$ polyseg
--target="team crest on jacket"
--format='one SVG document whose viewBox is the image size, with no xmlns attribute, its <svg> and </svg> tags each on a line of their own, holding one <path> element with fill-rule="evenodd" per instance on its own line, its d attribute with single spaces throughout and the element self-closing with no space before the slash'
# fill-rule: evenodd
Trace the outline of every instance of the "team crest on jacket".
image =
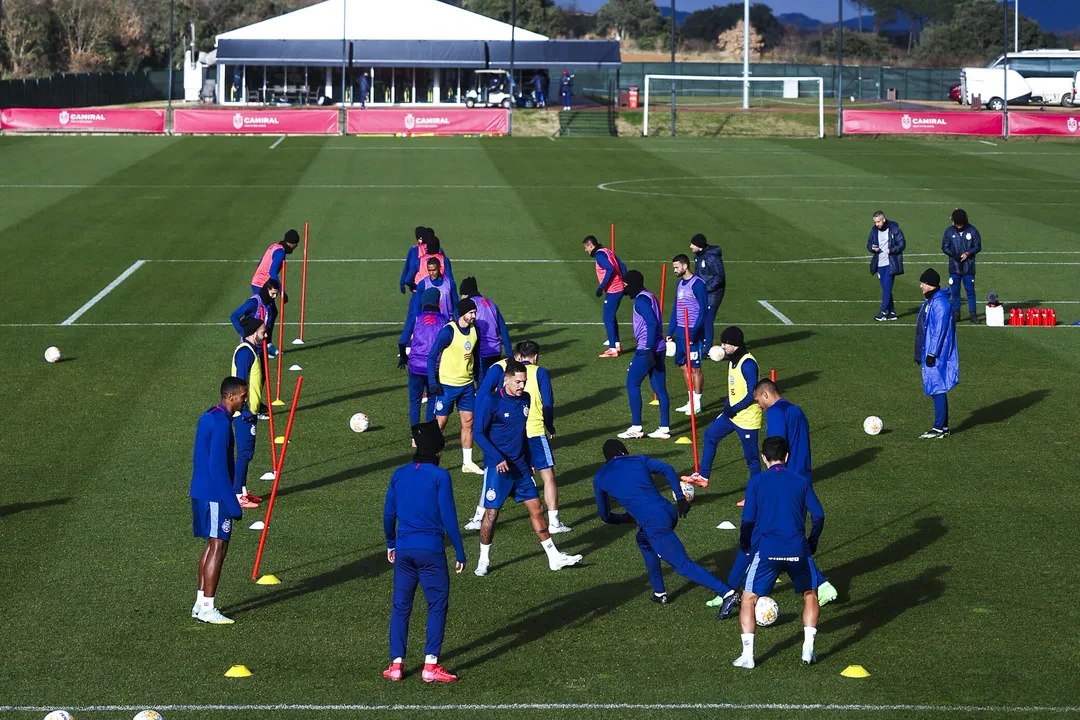
<svg viewBox="0 0 1080 720">
<path fill-rule="evenodd" d="M 226 518 L 221 524 L 221 528 L 224 533 L 229 533 L 231 530 L 231 519 Z"/>
<path fill-rule="evenodd" d="M 489 502 L 493 502 L 496 498 L 496 493 L 493 488 L 489 488 L 486 493 L 485 497 Z"/>
<path fill-rule="evenodd" d="M 472 347 L 472 345 L 471 341 L 466 340 L 464 344 L 464 348 L 466 352 L 471 351 Z"/>
<path fill-rule="evenodd" d="M 438 400 L 436 403 L 436 410 L 442 410 L 444 406 L 442 400 Z"/>
<path fill-rule="evenodd" d="M 523 415 L 528 418 L 529 412 L 529 407 L 530 406 L 527 405 L 523 406 Z"/>
<path fill-rule="evenodd" d="M 254 437 L 257 433 L 256 432 L 256 428 L 254 424 L 252 424 L 250 428 L 251 435 Z"/>
</svg>

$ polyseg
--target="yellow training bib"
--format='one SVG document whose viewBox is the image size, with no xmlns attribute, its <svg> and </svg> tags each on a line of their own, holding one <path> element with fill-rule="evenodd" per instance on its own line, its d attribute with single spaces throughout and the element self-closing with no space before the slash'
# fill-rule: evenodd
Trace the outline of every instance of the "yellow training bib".
<svg viewBox="0 0 1080 720">
<path fill-rule="evenodd" d="M 255 359 L 250 368 L 248 383 L 248 407 L 252 413 L 257 414 L 262 397 L 263 385 L 263 367 L 260 353 L 253 346 L 246 342 L 242 342 L 234 350 L 231 369 L 232 376 L 237 377 L 236 356 L 240 349 L 247 348 L 254 353 Z M 233 417 L 240 416 L 240 412 L 235 412 Z"/>
<path fill-rule="evenodd" d="M 439 380 L 440 384 L 457 387 L 473 383 L 474 352 L 477 344 L 477 333 L 474 325 L 463 332 L 454 319 L 447 324 L 453 329 L 453 341 L 442 353 L 439 366 Z"/>
<path fill-rule="evenodd" d="M 527 375 L 525 390 L 530 396 L 530 406 L 528 418 L 526 424 L 526 434 L 528 438 L 544 437 L 546 433 L 542 412 L 542 401 L 537 379 L 539 366 L 531 364 L 525 364 Z M 506 358 L 495 363 L 505 370 L 507 363 Z"/>
<path fill-rule="evenodd" d="M 733 405 L 744 399 L 750 390 L 742 373 L 742 365 L 748 360 L 755 360 L 751 354 L 745 353 L 736 366 L 732 366 L 729 362 L 728 380 L 729 388 L 729 404 Z M 737 427 L 748 430 L 755 430 L 760 428 L 762 421 L 762 411 L 755 401 L 738 413 L 732 421 Z"/>
</svg>

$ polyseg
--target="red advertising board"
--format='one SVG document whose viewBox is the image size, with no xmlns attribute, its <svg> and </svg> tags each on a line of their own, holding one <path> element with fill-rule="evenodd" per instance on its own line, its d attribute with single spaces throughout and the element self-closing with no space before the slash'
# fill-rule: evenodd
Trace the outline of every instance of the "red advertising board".
<svg viewBox="0 0 1080 720">
<path fill-rule="evenodd" d="M 1080 114 L 1076 115 L 1037 113 L 1009 112 L 1009 135 L 1048 135 L 1080 137 Z"/>
<path fill-rule="evenodd" d="M 926 112 L 845 110 L 843 116 L 843 133 L 848 134 L 932 134 L 1001 136 L 1003 127 L 1002 115 L 998 113 L 961 111 Z"/>
<path fill-rule="evenodd" d="M 94 108 L 59 109 L 26 108 L 0 109 L 0 129 L 7 131 L 31 131 L 92 132 L 163 133 L 165 129 L 165 109 L 128 109 Z"/>
<path fill-rule="evenodd" d="M 350 109 L 347 114 L 347 134 L 428 135 L 483 134 L 507 134 L 509 110 L 499 108 L 489 109 L 445 108 L 441 107 L 421 108 Z"/>
<path fill-rule="evenodd" d="M 179 109 L 173 111 L 173 133 L 178 134 L 208 134 L 333 135 L 339 134 L 339 112 L 336 108 L 324 109 L 295 110 L 249 109 L 225 110 Z"/>
</svg>

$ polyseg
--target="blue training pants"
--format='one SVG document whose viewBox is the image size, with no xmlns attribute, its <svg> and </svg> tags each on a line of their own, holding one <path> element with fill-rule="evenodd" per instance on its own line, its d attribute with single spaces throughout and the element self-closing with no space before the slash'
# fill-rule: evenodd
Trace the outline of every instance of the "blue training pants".
<svg viewBox="0 0 1080 720">
<path fill-rule="evenodd" d="M 743 584 L 753 556 L 753 550 L 749 553 L 744 552 L 740 549 L 738 550 L 731 570 L 727 579 L 727 584 L 736 589 L 741 588 Z M 813 587 L 816 588 L 828 581 L 827 578 L 821 572 L 812 557 L 807 557 L 811 570 Z"/>
<path fill-rule="evenodd" d="M 605 292 L 603 308 L 603 320 L 607 334 L 607 338 L 610 348 L 613 350 L 620 341 L 616 314 L 624 293 L 620 292 Z"/>
<path fill-rule="evenodd" d="M 233 487 L 235 493 L 240 493 L 246 484 L 249 464 L 254 457 L 257 425 L 256 418 L 252 418 L 250 422 L 242 417 L 238 416 L 233 418 L 233 425 L 235 441 L 235 450 L 236 454 Z"/>
<path fill-rule="evenodd" d="M 947 393 L 939 393 L 931 395 L 934 405 L 935 415 L 933 428 L 944 429 L 948 428 L 948 406 Z"/>
<path fill-rule="evenodd" d="M 893 296 L 893 287 L 895 279 L 887 267 L 878 271 L 878 277 L 881 288 L 881 302 L 879 312 L 882 314 L 895 313 L 895 306 Z"/>
<path fill-rule="evenodd" d="M 719 595 L 724 595 L 732 589 L 691 559 L 674 531 L 677 522 L 677 518 L 674 506 L 668 506 L 666 510 L 651 515 L 639 528 L 635 538 L 644 559 L 652 587 L 655 593 L 665 593 L 665 588 L 660 563 L 661 559 L 668 563 L 682 576 L 698 584 L 708 588 Z"/>
<path fill-rule="evenodd" d="M 443 644 L 449 596 L 449 570 L 444 553 L 417 549 L 403 549 L 396 552 L 394 567 L 394 586 L 389 638 L 391 659 L 405 657 L 408 637 L 408 629 L 416 587 L 420 585 L 427 602 L 428 616 L 426 634 L 425 654 L 439 656 Z"/>
<path fill-rule="evenodd" d="M 708 301 L 704 317 L 702 323 L 704 330 L 704 352 L 706 352 L 714 345 L 715 329 L 715 321 L 718 310 L 724 296 L 723 291 L 709 296 Z"/>
<path fill-rule="evenodd" d="M 660 427 L 669 427 L 669 416 L 670 402 L 666 386 L 665 357 L 662 352 L 654 353 L 656 357 L 656 363 L 651 370 L 647 367 L 645 351 L 636 351 L 628 369 L 626 385 L 632 417 L 632 425 L 642 426 L 642 408 L 641 385 L 647 375 L 650 379 L 651 387 L 656 394 L 660 405 Z"/>
<path fill-rule="evenodd" d="M 719 441 L 731 433 L 737 433 L 742 444 L 744 455 L 749 471 L 749 477 L 761 473 L 758 442 L 758 430 L 746 430 L 737 426 L 725 416 L 721 415 L 709 425 L 705 432 L 705 438 L 700 468 L 700 473 L 704 478 L 709 478 Z"/>
<path fill-rule="evenodd" d="M 962 275 L 950 274 L 949 279 L 951 290 L 951 295 L 952 309 L 954 313 L 958 313 L 960 309 L 960 289 L 961 281 L 967 298 L 967 302 L 969 313 L 976 313 L 975 285 L 975 277 L 973 274 L 969 275 Z"/>
<path fill-rule="evenodd" d="M 408 380 L 409 398 L 409 407 L 410 427 L 419 423 L 420 409 L 423 394 L 428 390 L 427 376 L 414 373 L 410 371 Z M 426 422 L 431 422 L 434 418 L 434 399 L 429 397 L 429 402 L 427 403 Z"/>
</svg>

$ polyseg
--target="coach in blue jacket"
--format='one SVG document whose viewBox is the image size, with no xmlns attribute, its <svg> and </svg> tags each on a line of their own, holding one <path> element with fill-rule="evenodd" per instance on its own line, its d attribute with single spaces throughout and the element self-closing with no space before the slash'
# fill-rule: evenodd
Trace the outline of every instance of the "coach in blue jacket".
<svg viewBox="0 0 1080 720">
<path fill-rule="evenodd" d="M 873 319 L 877 321 L 893 321 L 897 319 L 892 291 L 895 277 L 904 274 L 902 253 L 906 246 L 905 237 L 898 223 L 887 219 L 884 213 L 879 210 L 873 214 L 873 223 L 867 242 L 867 249 L 871 253 L 870 272 L 878 277 L 881 288 L 881 302 L 878 315 Z"/>
<path fill-rule="evenodd" d="M 703 322 L 705 349 L 706 353 L 713 345 L 715 321 L 718 309 L 723 300 L 726 287 L 726 273 L 720 245 L 709 245 L 704 234 L 698 233 L 691 240 L 691 249 L 695 256 L 695 272 L 704 281 L 708 300 Z"/>
<path fill-rule="evenodd" d="M 957 348 L 955 319 L 950 307 L 950 289 L 940 287 L 940 276 L 936 270 L 929 268 L 920 276 L 920 287 L 926 299 L 920 308 L 917 325 L 914 360 L 920 365 L 925 393 L 934 401 L 935 415 L 933 428 L 921 435 L 919 439 L 938 439 L 949 435 L 947 394 L 959 381 L 959 366 Z"/>
<path fill-rule="evenodd" d="M 951 307 L 955 321 L 959 322 L 960 306 L 960 286 L 962 282 L 966 294 L 970 320 L 974 324 L 978 323 L 975 295 L 975 257 L 981 250 L 981 236 L 976 228 L 969 223 L 968 216 L 964 209 L 956 208 L 951 215 L 952 225 L 944 231 L 941 251 L 949 257 L 949 282 L 952 290 Z"/>
</svg>

